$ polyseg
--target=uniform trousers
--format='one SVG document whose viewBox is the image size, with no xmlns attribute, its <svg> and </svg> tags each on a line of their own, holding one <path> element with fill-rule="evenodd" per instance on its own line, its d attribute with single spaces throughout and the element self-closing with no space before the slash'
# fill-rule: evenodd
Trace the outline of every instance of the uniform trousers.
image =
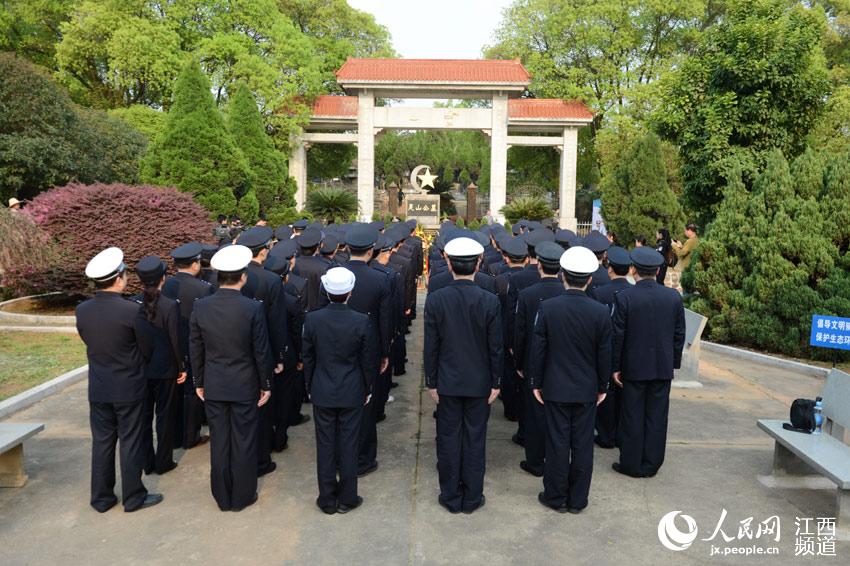
<svg viewBox="0 0 850 566">
<path fill-rule="evenodd" d="M 114 490 L 116 480 L 115 467 L 116 442 L 120 443 L 120 460 L 122 491 L 122 501 L 125 511 L 133 511 L 142 505 L 148 493 L 141 479 L 146 454 L 143 438 L 144 399 L 136 402 L 120 403 L 90 402 L 90 422 L 92 438 L 91 506 L 100 512 L 105 512 L 118 502 Z"/>
<path fill-rule="evenodd" d="M 334 509 L 338 505 L 357 506 L 358 441 L 362 417 L 363 407 L 349 408 L 338 408 L 322 407 L 314 405 L 313 410 L 316 435 L 317 459 L 317 474 L 319 493 L 317 504 L 324 509 Z"/>
<path fill-rule="evenodd" d="M 372 403 L 376 403 L 375 410 L 377 419 L 385 415 L 385 407 L 388 400 L 391 387 L 393 368 L 391 362 L 385 371 L 379 374 L 378 379 L 374 385 Z"/>
<path fill-rule="evenodd" d="M 287 368 L 280 374 L 274 374 L 272 382 L 272 396 L 270 401 L 274 408 L 273 422 L 274 426 L 273 446 L 275 450 L 279 451 L 284 449 L 288 442 L 288 429 L 291 423 L 298 415 L 302 400 L 295 368 Z"/>
<path fill-rule="evenodd" d="M 274 407 L 269 401 L 258 409 L 257 440 L 257 468 L 258 474 L 262 474 L 271 470 L 273 463 L 271 457 L 271 453 L 274 434 L 273 423 L 274 425 Z"/>
<path fill-rule="evenodd" d="M 544 405 L 540 404 L 534 396 L 527 380 L 524 380 L 523 385 L 524 413 L 524 440 L 525 460 L 528 468 L 539 474 L 543 474 L 543 468 L 546 455 L 546 443 L 547 423 Z"/>
<path fill-rule="evenodd" d="M 512 359 L 506 353 L 505 357 L 503 377 L 500 395 L 504 408 L 504 414 L 507 419 L 512 420 L 519 420 L 522 410 L 523 400 L 519 386 L 521 385 Z"/>
<path fill-rule="evenodd" d="M 609 448 L 620 445 L 618 428 L 619 429 L 622 400 L 622 391 L 619 387 L 612 383 L 609 388 L 605 400 L 597 407 L 596 418 L 596 430 L 598 437 L 598 441 L 601 446 Z"/>
<path fill-rule="evenodd" d="M 204 403 L 197 395 L 192 380 L 191 372 L 188 372 L 188 376 L 185 382 L 177 386 L 177 395 L 178 415 L 175 419 L 175 427 L 176 431 L 175 442 L 178 447 L 188 449 L 197 445 L 200 439 L 200 433 L 204 418 Z"/>
<path fill-rule="evenodd" d="M 361 424 L 359 432 L 359 442 L 358 473 L 362 474 L 377 464 L 377 415 L 378 406 L 374 399 L 374 392 L 373 399 L 365 406 L 361 412 Z"/>
<path fill-rule="evenodd" d="M 622 395 L 620 466 L 627 473 L 646 476 L 652 476 L 659 470 L 664 461 L 669 407 L 671 380 L 655 380 L 637 381 L 625 380 Z"/>
<path fill-rule="evenodd" d="M 293 401 L 293 406 L 290 413 L 290 418 L 289 425 L 294 426 L 300 424 L 301 418 L 301 409 L 303 404 L 307 398 L 306 385 L 305 378 L 303 370 L 296 370 L 295 379 L 295 395 Z"/>
<path fill-rule="evenodd" d="M 173 465 L 174 436 L 176 409 L 176 393 L 177 387 L 176 378 L 169 379 L 148 379 L 147 384 L 147 399 L 145 403 L 143 437 L 146 453 L 144 469 L 146 473 L 163 473 L 169 470 Z M 156 432 L 156 448 L 154 449 L 153 439 L 154 419 Z"/>
<path fill-rule="evenodd" d="M 401 331 L 395 339 L 392 346 L 390 365 L 394 376 L 399 376 L 406 373 L 406 359 L 407 353 L 405 332 Z"/>
<path fill-rule="evenodd" d="M 451 511 L 472 511 L 482 503 L 485 465 L 487 423 L 490 411 L 487 397 L 460 397 L 440 395 L 437 407 L 437 452 L 440 489 L 440 501 Z"/>
<path fill-rule="evenodd" d="M 240 509 L 251 503 L 257 491 L 257 433 L 259 414 L 256 401 L 242 402 L 216 401 L 207 399 L 205 403 L 206 413 L 210 429 L 211 485 L 212 494 L 221 510 Z"/>
<path fill-rule="evenodd" d="M 593 434 L 596 409 L 595 403 L 561 403 L 546 401 L 544 409 L 547 430 L 546 439 L 546 457 L 543 479 L 545 502 L 554 507 L 565 506 L 581 510 L 587 506 L 593 468 Z"/>
</svg>

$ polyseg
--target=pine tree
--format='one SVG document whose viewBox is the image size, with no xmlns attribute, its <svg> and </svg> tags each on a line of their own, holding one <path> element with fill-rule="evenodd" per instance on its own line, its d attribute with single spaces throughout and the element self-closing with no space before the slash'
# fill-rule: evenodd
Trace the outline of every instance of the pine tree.
<svg viewBox="0 0 850 566">
<path fill-rule="evenodd" d="M 654 134 L 648 134 L 636 139 L 617 161 L 606 165 L 600 185 L 602 196 L 602 213 L 608 230 L 616 233 L 621 242 L 631 242 L 637 237 L 644 237 L 652 243 L 658 228 L 667 227 L 673 233 L 679 233 L 684 222 L 683 212 L 676 196 L 670 188 L 667 181 L 668 176 L 659 138 Z"/>
<path fill-rule="evenodd" d="M 142 164 L 141 176 L 145 182 L 160 185 L 175 185 L 182 191 L 193 194 L 197 201 L 213 214 L 231 214 L 236 210 L 237 197 L 247 192 L 249 168 L 246 161 L 224 124 L 224 120 L 215 104 L 210 88 L 210 84 L 196 60 L 190 60 L 183 69 L 175 85 L 173 103 L 169 112 L 164 131 L 151 145 Z"/>
<path fill-rule="evenodd" d="M 261 115 L 255 100 L 246 84 L 240 83 L 229 103 L 226 122 L 227 127 L 235 142 L 247 160 L 250 170 L 250 184 L 256 195 L 260 210 L 268 211 L 279 202 L 286 206 L 294 206 L 293 193 L 287 191 L 288 186 L 285 182 L 288 175 L 286 163 L 282 154 L 276 150 L 270 137 L 266 134 Z"/>
</svg>

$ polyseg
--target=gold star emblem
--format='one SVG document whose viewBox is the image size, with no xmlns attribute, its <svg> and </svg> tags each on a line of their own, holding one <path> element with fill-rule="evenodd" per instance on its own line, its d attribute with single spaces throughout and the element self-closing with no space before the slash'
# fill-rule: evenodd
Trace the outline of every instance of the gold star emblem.
<svg viewBox="0 0 850 566">
<path fill-rule="evenodd" d="M 438 176 L 431 174 L 430 169 L 426 169 L 426 173 L 417 176 L 421 183 L 421 187 L 424 188 L 430 186 L 431 188 L 435 188 L 433 182 Z"/>
</svg>

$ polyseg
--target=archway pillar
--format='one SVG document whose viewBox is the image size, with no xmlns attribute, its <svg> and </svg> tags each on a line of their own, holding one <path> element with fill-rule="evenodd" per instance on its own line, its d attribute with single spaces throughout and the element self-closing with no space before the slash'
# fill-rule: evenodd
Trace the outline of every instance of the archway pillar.
<svg viewBox="0 0 850 566">
<path fill-rule="evenodd" d="M 563 129 L 563 139 L 560 157 L 559 192 L 560 213 L 558 223 L 560 228 L 575 231 L 577 227 L 576 208 L 576 185 L 577 163 L 577 137 L 578 129 L 574 127 L 568 127 Z"/>
<path fill-rule="evenodd" d="M 290 157 L 288 166 L 289 176 L 295 179 L 297 189 L 295 195 L 295 201 L 297 209 L 302 210 L 306 204 L 307 182 L 307 161 L 306 146 L 304 140 L 300 137 L 293 137 L 291 142 L 292 146 L 292 152 Z"/>
<path fill-rule="evenodd" d="M 506 205 L 506 182 L 508 139 L 508 96 L 503 93 L 495 93 L 492 98 L 492 107 L 490 140 L 491 144 L 490 183 L 489 193 L 490 197 L 490 209 L 499 223 L 504 223 L 505 219 L 501 209 Z"/>
<path fill-rule="evenodd" d="M 358 123 L 357 146 L 357 193 L 359 205 L 359 213 L 361 221 L 370 222 L 374 208 L 374 147 L 375 143 L 374 120 L 374 94 L 366 90 L 358 92 L 358 112 L 357 117 Z"/>
</svg>

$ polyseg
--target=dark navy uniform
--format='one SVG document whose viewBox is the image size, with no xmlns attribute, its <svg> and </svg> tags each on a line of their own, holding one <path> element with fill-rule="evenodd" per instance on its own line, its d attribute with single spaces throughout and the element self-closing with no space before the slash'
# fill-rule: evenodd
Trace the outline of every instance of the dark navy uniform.
<svg viewBox="0 0 850 566">
<path fill-rule="evenodd" d="M 243 296 L 237 289 L 221 288 L 213 295 L 198 302 L 192 314 L 190 342 L 194 387 L 204 389 L 206 413 L 210 428 L 211 476 L 212 493 L 221 510 L 238 510 L 252 503 L 256 499 L 258 450 L 257 442 L 258 402 L 261 390 L 271 390 L 272 358 L 263 304 Z"/>
<path fill-rule="evenodd" d="M 531 345 L 535 319 L 540 304 L 545 300 L 565 293 L 564 285 L 557 276 L 547 276 L 539 279 L 537 283 L 525 288 L 519 293 L 515 317 L 514 342 L 514 356 L 519 372 L 525 372 L 528 368 L 533 354 Z M 523 413 L 525 460 L 521 465 L 525 470 L 534 475 L 539 476 L 543 475 L 543 466 L 545 458 L 546 436 L 546 416 L 542 406 L 535 399 L 528 379 L 524 379 L 521 386 L 524 403 Z"/>
<path fill-rule="evenodd" d="M 542 302 L 537 314 L 528 376 L 532 388 L 541 390 L 546 422 L 546 457 L 544 471 L 544 492 L 540 497 L 541 502 L 553 508 L 579 510 L 587 506 L 593 466 L 593 433 L 596 404 L 599 394 L 606 392 L 611 373 L 611 321 L 607 309 L 578 289 L 569 289 L 562 295 Z"/>
<path fill-rule="evenodd" d="M 596 427 L 597 435 L 595 442 L 602 448 L 612 448 L 619 444 L 619 436 L 618 432 L 622 402 L 621 389 L 612 382 L 609 386 L 605 400 L 597 407 L 596 418 Z M 608 284 L 594 290 L 592 297 L 609 308 L 609 312 L 613 314 L 614 302 L 617 295 L 625 289 L 631 287 L 631 283 L 624 277 L 612 279 Z"/>
<path fill-rule="evenodd" d="M 488 398 L 492 389 L 499 389 L 503 367 L 502 351 L 503 342 L 499 301 L 495 294 L 485 291 L 469 280 L 457 280 L 447 286 L 428 295 L 425 306 L 423 354 L 426 384 L 429 389 L 436 389 L 440 399 L 437 408 L 437 448 L 441 495 L 440 503 L 453 512 L 473 511 L 483 503 L 486 432 L 490 409 Z"/>
<path fill-rule="evenodd" d="M 145 447 L 143 439 L 143 421 L 147 382 L 144 371 L 145 363 L 139 344 L 142 339 L 138 315 L 138 305 L 123 298 L 118 293 L 98 291 L 95 296 L 79 305 L 76 310 L 76 327 L 87 348 L 88 372 L 88 394 L 92 435 L 91 505 L 99 512 L 105 512 L 117 503 L 115 493 L 115 457 L 116 441 L 120 441 L 120 457 L 122 500 L 125 511 L 132 511 L 142 506 L 148 493 L 140 478 L 145 460 Z"/>
<path fill-rule="evenodd" d="M 655 475 L 663 463 L 665 451 L 670 387 L 674 369 L 680 367 L 685 338 L 685 320 L 682 299 L 677 291 L 660 285 L 653 278 L 639 280 L 635 285 L 620 292 L 614 301 L 613 326 L 613 372 L 621 372 L 622 389 L 621 440 L 619 470 L 626 474 L 643 477 Z"/>
<path fill-rule="evenodd" d="M 453 275 L 447 270 L 432 276 L 429 281 L 428 290 L 429 294 L 447 286 L 453 282 Z M 488 274 L 480 272 L 475 272 L 474 283 L 481 288 L 495 295 L 497 292 L 495 278 Z"/>
<path fill-rule="evenodd" d="M 140 346 L 145 362 L 145 374 L 148 387 L 144 418 L 144 443 L 146 448 L 145 473 L 149 474 L 153 473 L 162 474 L 176 467 L 173 458 L 175 419 L 177 414 L 176 395 L 178 374 L 183 371 L 182 358 L 179 346 L 179 307 L 176 301 L 162 295 L 158 298 L 153 320 L 149 320 L 145 308 L 142 294 L 132 297 L 133 302 L 139 306 L 138 311 L 140 334 Z M 156 422 L 156 450 L 153 443 L 153 425 L 154 417 Z"/>
<path fill-rule="evenodd" d="M 393 369 L 399 362 L 404 368 L 404 359 L 399 360 L 395 358 L 405 355 L 403 349 L 398 345 L 404 342 L 405 319 L 404 314 L 404 297 L 402 287 L 402 276 L 396 269 L 383 265 L 374 259 L 369 266 L 385 274 L 388 279 L 391 306 L 392 310 L 391 336 L 392 336 L 390 363 L 374 385 L 373 401 L 376 405 L 377 422 L 385 419 L 385 407 L 388 399 L 391 386 Z"/>
<path fill-rule="evenodd" d="M 179 334 L 180 350 L 184 368 L 189 372 L 189 377 L 186 382 L 178 386 L 178 400 L 182 395 L 182 404 L 178 402 L 178 416 L 176 424 L 175 446 L 188 449 L 194 447 L 202 440 L 200 433 L 204 418 L 204 410 L 203 403 L 194 392 L 191 382 L 192 377 L 191 372 L 192 368 L 189 345 L 189 322 L 196 301 L 208 296 L 214 292 L 214 288 L 208 283 L 186 272 L 179 271 L 173 276 L 167 279 L 162 288 L 162 295 L 177 301 L 180 309 Z"/>
<path fill-rule="evenodd" d="M 308 312 L 314 310 L 319 306 L 320 294 L 321 276 L 330 268 L 330 262 L 318 255 L 312 256 L 297 256 L 293 273 L 306 279 L 305 296 L 305 310 Z"/>
<path fill-rule="evenodd" d="M 334 303 L 306 315 L 303 334 L 303 355 L 306 380 L 313 406 L 317 449 L 317 469 L 319 493 L 317 505 L 327 512 L 334 512 L 339 505 L 354 507 L 358 505 L 357 484 L 360 429 L 364 404 L 372 389 L 374 377 L 378 370 L 377 334 L 370 328 L 369 316 L 342 304 Z"/>
<path fill-rule="evenodd" d="M 592 299 L 601 287 L 608 285 L 611 281 L 607 267 L 600 265 L 598 269 L 592 274 L 592 280 L 587 289 L 587 293 Z"/>
<path fill-rule="evenodd" d="M 521 419 L 522 405 L 520 379 L 516 371 L 516 364 L 513 358 L 513 344 L 508 342 L 508 337 L 514 334 L 509 332 L 506 325 L 514 318 L 507 313 L 508 293 L 510 282 L 510 277 L 515 273 L 522 271 L 523 266 L 508 267 L 508 270 L 496 276 L 495 281 L 500 304 L 504 344 L 504 369 L 501 392 L 500 396 L 504 406 L 504 416 L 511 421 L 517 421 Z"/>
</svg>

